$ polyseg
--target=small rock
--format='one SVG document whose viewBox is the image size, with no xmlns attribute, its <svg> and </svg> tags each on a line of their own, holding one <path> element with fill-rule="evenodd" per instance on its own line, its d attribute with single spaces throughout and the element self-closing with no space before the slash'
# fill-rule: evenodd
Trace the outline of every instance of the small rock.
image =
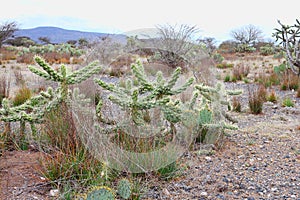
<svg viewBox="0 0 300 200">
<path fill-rule="evenodd" d="M 165 188 L 164 187 L 163 192 L 166 196 L 169 196 L 170 195 L 169 191 Z"/>
<path fill-rule="evenodd" d="M 202 192 L 201 191 L 200 196 L 205 197 L 209 196 L 208 195 L 208 193 L 204 191 L 205 192 Z"/>
<path fill-rule="evenodd" d="M 211 162 L 212 160 L 212 158 L 208 156 L 205 157 L 205 158 L 207 162 Z"/>
<path fill-rule="evenodd" d="M 271 188 L 271 191 L 274 192 L 278 190 L 275 186 L 274 188 Z"/>
<path fill-rule="evenodd" d="M 57 197 L 59 194 L 59 190 L 57 189 L 54 189 L 50 190 L 50 196 L 55 197 Z"/>
</svg>

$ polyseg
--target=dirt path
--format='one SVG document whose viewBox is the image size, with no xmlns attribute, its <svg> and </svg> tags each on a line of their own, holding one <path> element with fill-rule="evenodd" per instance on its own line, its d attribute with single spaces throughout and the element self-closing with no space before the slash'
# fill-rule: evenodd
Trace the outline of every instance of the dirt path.
<svg viewBox="0 0 300 200">
<path fill-rule="evenodd" d="M 48 199 L 47 194 L 49 190 L 48 184 L 44 180 L 39 172 L 39 164 L 38 160 L 41 155 L 41 153 L 28 150 L 29 151 L 9 151 L 4 153 L 0 159 L 0 200 L 29 200 L 33 199 L 44 200 Z"/>
</svg>

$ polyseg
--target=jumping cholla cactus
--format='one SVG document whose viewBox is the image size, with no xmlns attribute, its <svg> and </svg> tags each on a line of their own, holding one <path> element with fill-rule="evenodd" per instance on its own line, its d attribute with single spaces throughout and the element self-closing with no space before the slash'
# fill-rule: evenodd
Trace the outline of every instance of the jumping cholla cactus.
<svg viewBox="0 0 300 200">
<path fill-rule="evenodd" d="M 290 26 L 282 24 L 278 19 L 278 22 L 282 28 L 279 29 L 275 28 L 276 32 L 272 34 L 276 39 L 276 41 L 279 41 L 282 46 L 282 47 L 286 54 L 290 69 L 296 74 L 300 77 L 300 45 L 299 47 L 300 39 L 299 41 L 300 33 L 300 21 L 296 19 L 296 23 L 295 24 Z"/>
<path fill-rule="evenodd" d="M 24 137 L 25 128 L 25 124 L 26 122 L 30 123 L 32 132 L 34 135 L 36 132 L 35 123 L 40 123 L 42 122 L 42 118 L 45 112 L 53 107 L 54 107 L 59 103 L 59 99 L 54 94 L 52 88 L 49 88 L 47 92 L 43 92 L 43 91 L 38 95 L 28 100 L 23 104 L 19 105 L 20 106 L 11 107 L 10 103 L 8 99 L 4 99 L 3 102 L 3 107 L 0 111 L 0 120 L 4 122 L 20 122 L 20 138 Z"/>
<path fill-rule="evenodd" d="M 225 90 L 224 85 L 219 82 L 215 87 L 212 87 L 201 84 L 194 86 L 200 92 L 201 96 L 201 100 L 202 102 L 193 108 L 199 110 L 199 116 L 198 120 L 199 128 L 199 136 L 202 143 L 204 140 L 208 143 L 216 143 L 223 135 L 223 129 L 232 129 L 234 130 L 238 128 L 230 124 L 227 124 L 225 119 L 232 119 L 225 113 L 225 109 L 221 107 L 227 106 L 230 111 L 231 107 L 228 97 L 234 95 L 239 95 L 243 92 L 239 90 L 233 91 Z M 206 132 L 210 131 L 209 136 Z"/>
<path fill-rule="evenodd" d="M 174 87 L 181 73 L 181 68 L 177 68 L 172 75 L 171 79 L 167 82 L 164 80 L 167 80 L 163 77 L 161 72 L 157 72 L 156 81 L 149 81 L 144 71 L 143 66 L 140 61 L 137 61 L 136 64 L 132 64 L 131 67 L 133 73 L 138 83 L 135 87 L 131 80 L 127 80 L 125 88 L 112 84 L 108 84 L 102 80 L 96 79 L 95 80 L 96 83 L 103 88 L 113 93 L 109 98 L 112 102 L 118 105 L 122 108 L 128 110 L 133 122 L 137 125 L 144 125 L 147 121 L 147 110 L 157 107 L 161 107 L 165 118 L 171 123 L 176 123 L 180 121 L 181 110 L 178 105 L 181 102 L 177 101 L 173 101 L 170 97 L 174 96 L 181 93 L 189 87 L 195 79 L 191 78 L 184 84 L 181 87 L 174 89 Z M 98 107 L 98 113 L 101 109 L 101 101 Z"/>
<path fill-rule="evenodd" d="M 39 56 L 35 56 L 34 59 L 36 62 L 43 70 L 37 68 L 29 65 L 29 70 L 34 73 L 46 79 L 47 80 L 51 80 L 60 83 L 60 86 L 55 90 L 49 88 L 47 92 L 42 92 L 38 95 L 33 97 L 28 100 L 23 104 L 15 107 L 11 107 L 10 103 L 7 98 L 3 100 L 3 107 L 0 111 L 0 120 L 7 123 L 14 122 L 20 122 L 20 138 L 24 137 L 25 125 L 26 122 L 30 123 L 31 127 L 33 133 L 35 133 L 35 128 L 34 124 L 41 122 L 46 111 L 49 111 L 61 103 L 66 102 L 69 94 L 68 86 L 72 84 L 79 83 L 89 78 L 94 74 L 100 71 L 101 67 L 97 66 L 97 62 L 93 62 L 87 66 L 83 68 L 72 73 L 68 74 L 65 66 L 61 64 L 61 68 L 59 72 L 56 71 L 52 68 Z"/>
<path fill-rule="evenodd" d="M 28 66 L 29 70 L 35 74 L 44 78 L 47 80 L 51 80 L 60 83 L 60 92 L 61 98 L 64 102 L 67 98 L 68 96 L 68 86 L 73 84 L 80 83 L 83 81 L 87 80 L 89 78 L 93 75 L 97 73 L 102 69 L 99 65 L 98 67 L 98 62 L 95 61 L 91 63 L 85 67 L 69 74 L 67 73 L 67 69 L 65 65 L 61 65 L 61 69 L 57 72 L 47 64 L 41 57 L 35 55 L 34 59 L 39 66 L 42 67 L 43 70 L 37 68 L 33 66 Z"/>
<path fill-rule="evenodd" d="M 124 199 L 128 199 L 131 195 L 131 184 L 129 180 L 127 179 L 121 179 L 118 183 L 117 188 L 117 192 L 120 196 L 121 197 Z"/>
</svg>

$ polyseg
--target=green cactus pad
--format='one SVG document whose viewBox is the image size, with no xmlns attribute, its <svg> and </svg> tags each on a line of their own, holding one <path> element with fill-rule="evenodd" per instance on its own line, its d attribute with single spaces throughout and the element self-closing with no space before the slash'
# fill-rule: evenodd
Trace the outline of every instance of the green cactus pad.
<svg viewBox="0 0 300 200">
<path fill-rule="evenodd" d="M 117 191 L 121 198 L 122 197 L 124 199 L 128 199 L 131 195 L 131 182 L 130 184 L 129 180 L 125 179 L 122 179 L 118 182 Z"/>
</svg>

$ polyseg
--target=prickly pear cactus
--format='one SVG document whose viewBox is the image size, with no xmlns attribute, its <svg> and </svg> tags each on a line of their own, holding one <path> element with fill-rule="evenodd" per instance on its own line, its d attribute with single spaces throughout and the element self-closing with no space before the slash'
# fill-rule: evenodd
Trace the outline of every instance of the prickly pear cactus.
<svg viewBox="0 0 300 200">
<path fill-rule="evenodd" d="M 124 199 L 128 199 L 131 195 L 131 184 L 129 180 L 125 179 L 121 179 L 118 183 L 117 190 L 117 192 L 120 196 L 121 197 Z"/>
<path fill-rule="evenodd" d="M 115 196 L 112 190 L 112 189 L 109 188 L 104 186 L 101 186 L 101 187 L 91 190 L 87 195 L 87 196 L 86 200 L 113 200 L 115 199 L 114 195 Z"/>
</svg>

